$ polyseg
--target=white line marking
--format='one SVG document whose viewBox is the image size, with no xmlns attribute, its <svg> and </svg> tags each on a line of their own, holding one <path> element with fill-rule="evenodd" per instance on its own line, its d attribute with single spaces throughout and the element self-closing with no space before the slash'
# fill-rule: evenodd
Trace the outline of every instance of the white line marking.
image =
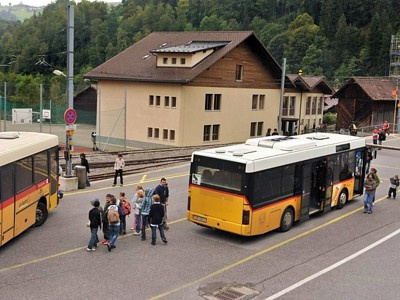
<svg viewBox="0 0 400 300">
<path fill-rule="evenodd" d="M 355 253 L 340 261 L 314 274 L 304 279 L 273 295 L 264 300 L 271 300 L 276 299 L 303 285 L 312 280 L 344 264 L 366 252 L 372 249 L 386 241 L 391 238 L 400 233 L 400 228 L 390 234 L 368 246 Z"/>
</svg>

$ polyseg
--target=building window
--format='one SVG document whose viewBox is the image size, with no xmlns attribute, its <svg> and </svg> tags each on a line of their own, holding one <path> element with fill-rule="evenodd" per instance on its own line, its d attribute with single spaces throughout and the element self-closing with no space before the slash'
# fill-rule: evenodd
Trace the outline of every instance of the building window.
<svg viewBox="0 0 400 300">
<path fill-rule="evenodd" d="M 217 141 L 219 138 L 219 130 L 220 126 L 218 123 L 217 125 L 213 125 L 212 134 L 212 139 L 213 141 Z"/>
<path fill-rule="evenodd" d="M 180 58 L 180 61 L 181 65 L 185 65 L 186 63 L 186 58 Z"/>
<path fill-rule="evenodd" d="M 203 137 L 203 141 L 209 141 L 210 139 L 211 129 L 211 125 L 206 125 L 204 126 Z"/>
<path fill-rule="evenodd" d="M 296 98 L 295 96 L 291 96 L 290 98 L 289 107 L 289 114 L 290 116 L 294 116 L 295 114 L 295 106 Z"/>
<path fill-rule="evenodd" d="M 320 97 L 319 100 L 318 110 L 318 114 L 322 114 L 324 104 L 324 100 L 323 97 Z"/>
<path fill-rule="evenodd" d="M 282 109 L 282 114 L 283 116 L 287 116 L 288 114 L 288 106 L 289 98 L 288 96 L 284 96 L 283 98 Z"/>
<path fill-rule="evenodd" d="M 214 110 L 220 110 L 221 98 L 221 94 L 215 94 L 214 97 Z"/>
<path fill-rule="evenodd" d="M 310 115 L 311 107 L 311 97 L 307 97 L 306 106 L 305 114 L 308 115 Z"/>
<path fill-rule="evenodd" d="M 177 62 L 177 58 L 172 58 L 172 64 L 174 64 L 174 66 Z"/>
<path fill-rule="evenodd" d="M 212 110 L 212 96 L 214 95 L 210 94 L 206 94 L 205 97 L 205 110 Z"/>
<path fill-rule="evenodd" d="M 258 95 L 253 95 L 252 98 L 252 110 L 256 110 L 257 109 L 258 99 Z"/>
<path fill-rule="evenodd" d="M 172 97 L 171 102 L 171 107 L 176 107 L 176 97 Z"/>
<path fill-rule="evenodd" d="M 259 98 L 259 109 L 262 110 L 264 109 L 265 97 L 265 95 L 260 95 Z"/>
<path fill-rule="evenodd" d="M 168 64 L 168 58 L 164 57 L 163 60 L 163 64 Z"/>
<path fill-rule="evenodd" d="M 317 99 L 317 97 L 313 97 L 312 104 L 312 114 L 316 114 Z"/>
<path fill-rule="evenodd" d="M 169 96 L 165 96 L 164 101 L 164 106 L 167 107 L 170 105 L 170 97 Z"/>
<path fill-rule="evenodd" d="M 253 137 L 256 135 L 256 129 L 257 123 L 255 122 L 251 122 L 250 131 L 250 136 Z"/>
<path fill-rule="evenodd" d="M 263 122 L 258 122 L 257 127 L 257 134 L 258 136 L 262 136 L 263 132 Z"/>
<path fill-rule="evenodd" d="M 243 73 L 244 67 L 243 65 L 236 65 L 236 75 L 235 77 L 236 81 L 242 81 L 243 77 Z"/>
<path fill-rule="evenodd" d="M 149 95 L 149 105 L 152 106 L 154 105 L 154 96 L 153 95 Z"/>
<path fill-rule="evenodd" d="M 163 129 L 163 139 L 167 140 L 168 138 L 168 129 Z"/>
<path fill-rule="evenodd" d="M 161 98 L 160 96 L 156 96 L 156 106 L 160 106 Z"/>
<path fill-rule="evenodd" d="M 173 141 L 175 140 L 175 130 L 170 130 L 170 134 L 169 137 L 170 135 L 170 140 Z"/>
<path fill-rule="evenodd" d="M 148 129 L 148 133 L 147 134 L 150 139 L 153 135 L 153 128 L 149 127 Z"/>
<path fill-rule="evenodd" d="M 154 138 L 159 138 L 159 128 L 155 128 L 154 131 Z"/>
</svg>

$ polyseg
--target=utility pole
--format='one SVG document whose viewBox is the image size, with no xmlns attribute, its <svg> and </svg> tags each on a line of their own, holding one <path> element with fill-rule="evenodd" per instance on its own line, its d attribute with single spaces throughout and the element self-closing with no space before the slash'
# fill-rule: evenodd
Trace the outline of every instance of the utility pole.
<svg viewBox="0 0 400 300">
<path fill-rule="evenodd" d="M 283 58 L 282 74 L 281 79 L 280 98 L 279 108 L 278 123 L 278 131 L 280 134 L 282 127 L 282 118 L 283 102 L 285 83 L 285 76 L 286 62 L 286 58 Z"/>
</svg>

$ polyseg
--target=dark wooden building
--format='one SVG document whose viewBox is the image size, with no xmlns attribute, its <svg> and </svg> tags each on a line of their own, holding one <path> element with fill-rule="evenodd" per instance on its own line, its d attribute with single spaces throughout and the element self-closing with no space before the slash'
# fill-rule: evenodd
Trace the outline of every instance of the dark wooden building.
<svg viewBox="0 0 400 300">
<path fill-rule="evenodd" d="M 395 110 L 395 97 L 392 92 L 396 90 L 396 80 L 388 77 L 353 77 L 331 97 L 338 98 L 337 111 L 337 120 L 336 125 L 337 129 L 344 128 L 348 128 L 353 121 L 357 127 L 366 127 L 381 126 L 385 120 L 392 124 Z"/>
<path fill-rule="evenodd" d="M 95 84 L 91 84 L 75 94 L 74 99 L 74 108 L 77 112 L 77 123 L 96 124 L 97 100 L 97 87 Z"/>
</svg>

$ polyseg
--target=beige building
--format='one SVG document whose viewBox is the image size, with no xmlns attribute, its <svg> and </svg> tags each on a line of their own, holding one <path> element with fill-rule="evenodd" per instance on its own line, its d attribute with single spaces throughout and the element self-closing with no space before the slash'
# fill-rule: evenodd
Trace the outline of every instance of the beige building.
<svg viewBox="0 0 400 300">
<path fill-rule="evenodd" d="M 280 86 L 281 68 L 250 30 L 238 32 L 154 32 L 85 75 L 86 78 L 97 81 L 98 88 L 97 105 L 97 133 L 99 137 L 131 142 L 142 142 L 176 146 L 183 146 L 242 142 L 248 138 L 265 135 L 267 128 L 277 128 L 280 97 Z M 289 104 L 291 97 L 296 96 L 295 107 L 297 121 L 307 116 L 306 112 L 301 112 L 301 93 L 292 81 L 287 80 L 287 93 Z M 317 90 L 309 90 L 310 98 Z M 291 120 L 292 115 L 286 117 Z"/>
</svg>

